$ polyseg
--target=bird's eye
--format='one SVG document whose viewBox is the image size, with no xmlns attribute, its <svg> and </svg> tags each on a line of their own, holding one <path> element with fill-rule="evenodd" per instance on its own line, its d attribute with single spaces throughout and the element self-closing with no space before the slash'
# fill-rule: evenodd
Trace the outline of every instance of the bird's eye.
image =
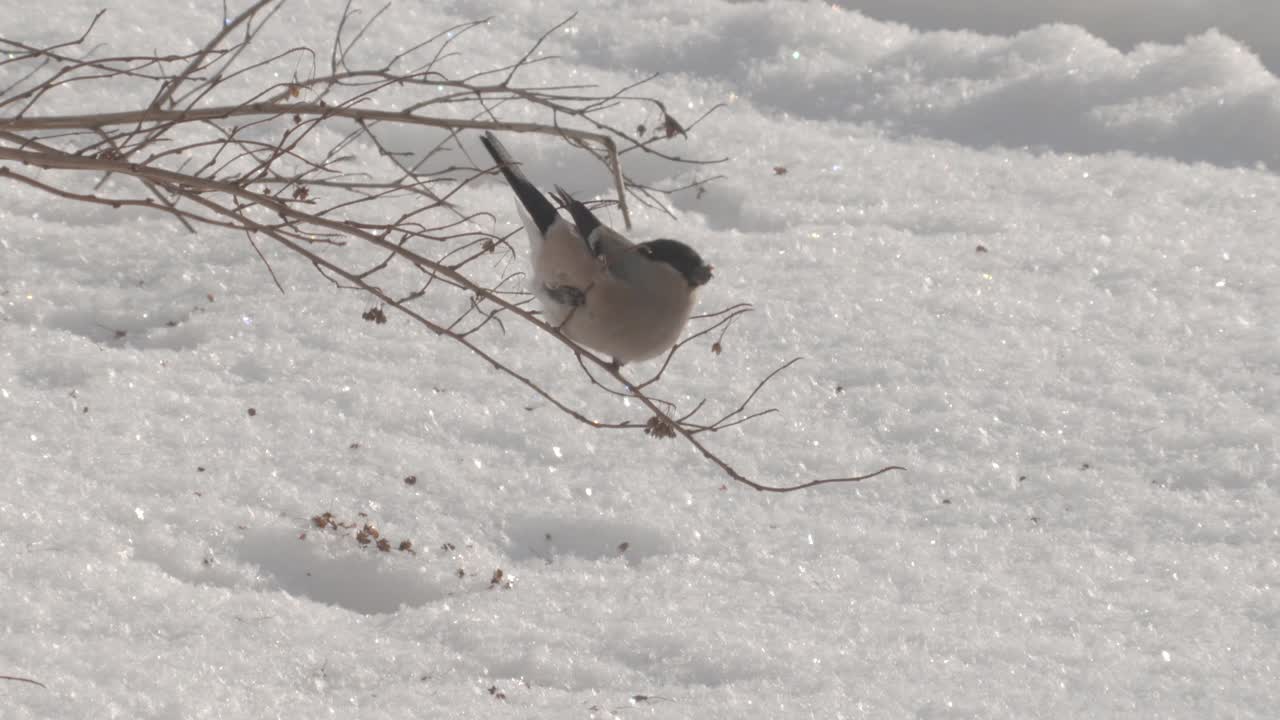
<svg viewBox="0 0 1280 720">
<path fill-rule="evenodd" d="M 653 257 L 653 249 L 646 246 L 642 246 L 639 250 L 640 253 L 647 257 Z"/>
</svg>

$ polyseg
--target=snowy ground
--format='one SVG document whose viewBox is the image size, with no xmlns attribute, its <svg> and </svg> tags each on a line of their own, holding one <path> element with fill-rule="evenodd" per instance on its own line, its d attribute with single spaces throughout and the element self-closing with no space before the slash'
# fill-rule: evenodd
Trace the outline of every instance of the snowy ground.
<svg viewBox="0 0 1280 720">
<path fill-rule="evenodd" d="M 924 32 L 818 3 L 663 2 L 592 9 L 565 1 L 493 2 L 394 5 L 384 43 L 409 44 L 460 19 L 496 16 L 461 47 L 482 64 L 508 62 L 551 23 L 581 13 L 547 48 L 564 59 L 538 71 L 616 87 L 652 70 L 666 73 L 651 89 L 683 117 L 728 102 L 689 137 L 689 152 L 733 157 L 705 196 L 676 195 L 679 220 L 642 212 L 635 235 L 685 237 L 718 268 L 702 305 L 757 304 L 720 354 L 690 353 L 670 372 L 682 392 L 731 398 L 795 354 L 808 358 L 766 390 L 783 413 L 713 440 L 747 475 L 778 482 L 905 464 L 908 473 L 782 497 L 736 487 L 681 444 L 585 430 L 519 386 L 401 321 L 377 327 L 358 318 L 368 303 L 279 254 L 272 257 L 289 294 L 279 295 L 243 238 L 185 234 L 168 219 L 65 204 L 13 183 L 0 185 L 0 670 L 44 685 L 0 680 L 0 716 L 7 718 L 866 717 L 1272 717 L 1280 699 L 1280 221 L 1280 83 L 1253 50 L 1227 32 L 1201 32 L 1198 2 L 1159 12 L 1177 36 L 1141 37 L 1138 24 L 1101 28 L 1052 25 L 1014 33 Z M 103 27 L 112 47 L 152 50 L 159 36 L 196 44 L 220 21 L 221 4 L 150 2 L 110 10 Z M 6 37 L 66 38 L 99 8 L 92 0 L 58 3 L 36 16 L 5 0 Z M 305 530 L 324 511 L 412 542 L 418 554 L 370 552 L 348 532 Z M 589 394 L 569 354 L 525 332 L 530 367 L 561 374 L 556 390 Z M 281 18 L 301 36 L 331 32 L 340 2 L 294 2 Z M 513 138 L 537 183 L 557 182 L 563 146 Z M 493 182 L 467 200 L 515 222 L 508 191 Z M 110 97 L 70 97 L 65 108 L 97 108 Z M 1234 2 L 1265 16 L 1272 4 Z"/>
</svg>

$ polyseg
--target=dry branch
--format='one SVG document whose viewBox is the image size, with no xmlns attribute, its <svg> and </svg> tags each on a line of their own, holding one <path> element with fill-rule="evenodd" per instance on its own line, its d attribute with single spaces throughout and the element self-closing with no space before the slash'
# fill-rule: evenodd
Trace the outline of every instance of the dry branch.
<svg viewBox="0 0 1280 720">
<path fill-rule="evenodd" d="M 0 680 L 26 683 L 38 686 L 47 689 L 47 686 L 40 682 L 29 678 L 5 675 L 0 675 Z"/>
<path fill-rule="evenodd" d="M 518 83 L 523 70 L 547 59 L 536 52 L 564 22 L 548 30 L 514 61 L 463 77 L 448 72 L 459 38 L 485 21 L 464 23 L 377 63 L 352 66 L 352 51 L 373 32 L 386 7 L 356 28 L 350 3 L 339 21 L 323 72 L 316 70 L 319 52 L 302 46 L 267 51 L 260 37 L 285 0 L 260 0 L 225 22 L 197 52 L 184 54 L 98 56 L 85 48 L 101 12 L 77 39 L 42 47 L 0 36 L 0 73 L 14 78 L 0 92 L 0 179 L 24 184 L 67 201 L 151 210 L 174 218 L 188 228 L 228 229 L 243 233 L 279 290 L 285 291 L 259 243 L 270 242 L 308 263 L 337 287 L 365 292 L 381 303 L 375 317 L 385 321 L 381 308 L 392 308 L 430 332 L 463 346 L 482 361 L 532 390 L 576 421 L 601 429 L 643 430 L 651 435 L 682 438 L 733 479 L 758 490 L 785 492 L 826 483 L 855 482 L 889 471 L 775 487 L 750 480 L 703 444 L 704 434 L 742 425 L 776 410 L 751 407 L 764 387 L 795 360 L 768 373 L 734 409 L 712 422 L 694 421 L 708 406 L 705 398 L 686 411 L 652 393 L 681 349 L 717 334 L 713 348 L 751 307 L 742 303 L 695 319 L 695 330 L 673 348 L 652 378 L 631 384 L 615 365 L 568 339 L 529 308 L 531 297 L 510 287 L 519 273 L 493 273 L 500 255 L 513 255 L 507 237 L 491 233 L 492 215 L 462 209 L 459 193 L 494 168 L 473 162 L 461 141 L 468 130 L 547 134 L 590 153 L 611 172 L 622 217 L 630 228 L 628 196 L 663 210 L 661 194 L 703 185 L 709 177 L 672 189 L 634 183 L 622 171 L 620 156 L 635 151 L 692 167 L 721 161 L 682 159 L 661 149 L 662 143 L 697 126 L 714 108 L 684 127 L 657 99 L 635 94 L 651 77 L 609 93 L 589 86 L 529 87 Z M 510 362 L 518 355 L 502 337 L 512 319 L 549 334 L 576 355 L 590 384 L 605 394 L 634 398 L 653 415 L 645 421 L 593 419 L 580 400 L 559 397 Z M 78 114 L 45 113 L 57 89 L 116 83 L 150 98 L 135 104 Z M 399 150 L 387 141 L 384 129 L 417 127 L 444 130 L 445 137 L 424 152 Z M 655 132 L 632 135 L 606 120 L 625 108 L 660 113 Z"/>
</svg>

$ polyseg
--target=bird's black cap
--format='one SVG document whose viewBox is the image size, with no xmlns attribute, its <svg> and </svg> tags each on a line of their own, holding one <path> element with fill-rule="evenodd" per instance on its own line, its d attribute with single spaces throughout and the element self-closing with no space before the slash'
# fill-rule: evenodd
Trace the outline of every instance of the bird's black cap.
<svg viewBox="0 0 1280 720">
<path fill-rule="evenodd" d="M 637 252 L 652 260 L 669 264 L 683 275 L 691 287 L 695 288 L 705 284 L 712 278 L 712 269 L 693 248 L 682 242 L 672 239 L 657 239 L 637 245 Z"/>
</svg>

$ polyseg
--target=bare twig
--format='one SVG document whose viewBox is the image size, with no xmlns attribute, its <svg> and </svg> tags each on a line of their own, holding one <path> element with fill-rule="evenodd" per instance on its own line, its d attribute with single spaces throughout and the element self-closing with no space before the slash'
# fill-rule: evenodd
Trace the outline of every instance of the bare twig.
<svg viewBox="0 0 1280 720">
<path fill-rule="evenodd" d="M 29 678 L 4 675 L 0 675 L 0 680 L 28 683 L 47 689 L 47 686 L 40 682 Z"/>
</svg>

